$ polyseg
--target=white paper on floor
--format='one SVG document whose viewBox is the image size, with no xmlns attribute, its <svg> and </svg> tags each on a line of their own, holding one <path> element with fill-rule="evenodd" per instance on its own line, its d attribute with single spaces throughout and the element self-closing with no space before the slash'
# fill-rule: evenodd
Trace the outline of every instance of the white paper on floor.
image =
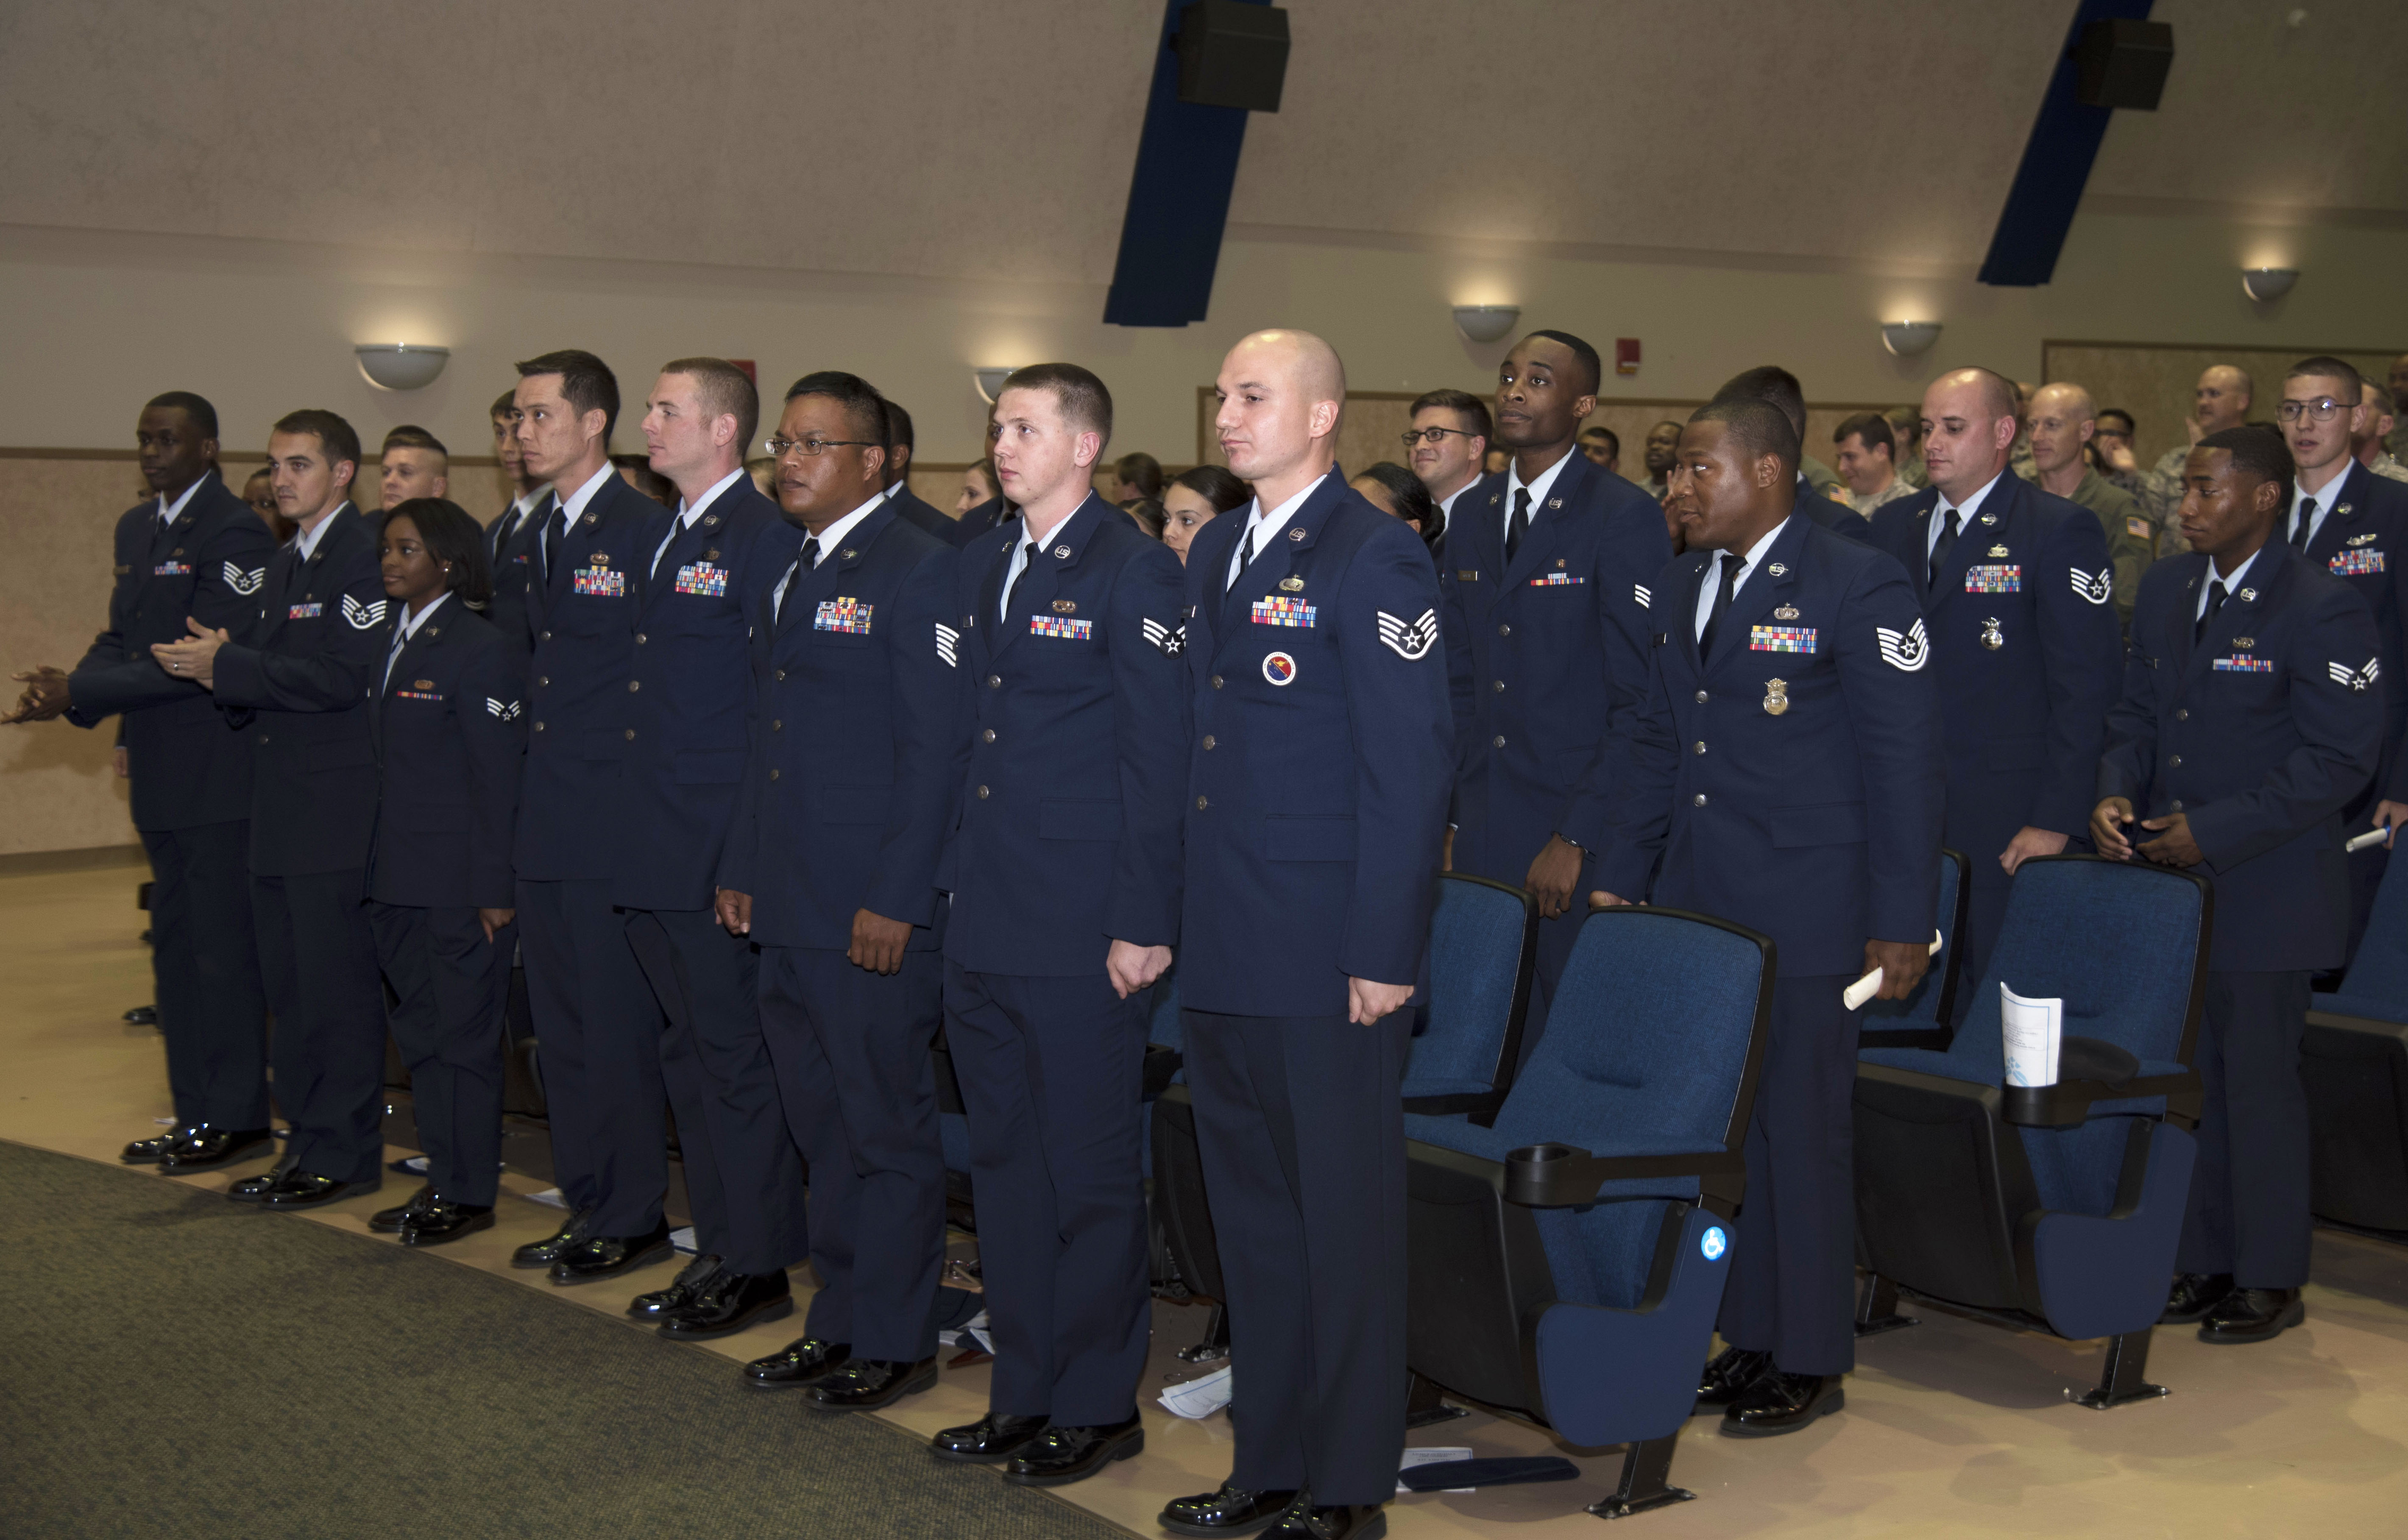
<svg viewBox="0 0 2408 1540">
<path fill-rule="evenodd" d="M 171 1127 L 177 1126 L 178 1119 L 171 1116 L 152 1119 L 155 1126 Z"/>
<path fill-rule="evenodd" d="M 697 1244 L 695 1227 L 690 1226 L 673 1230 L 670 1238 L 674 1249 L 681 1253 L 691 1255 L 697 1254 Z"/>
<path fill-rule="evenodd" d="M 1228 1405 L 1232 1395 L 1231 1376 L 1233 1365 L 1225 1365 L 1208 1375 L 1169 1387 L 1159 1394 L 1159 1403 L 1174 1415 L 1186 1419 L 1199 1420 L 1210 1417 Z"/>
<path fill-rule="evenodd" d="M 1399 1470 L 1411 1469 L 1419 1465 L 1472 1459 L 1474 1451 L 1469 1447 L 1435 1447 L 1403 1450 Z M 1398 1495 L 1409 1495 L 1409 1490 L 1400 1482 L 1397 1490 Z M 1477 1489 L 1443 1489 L 1449 1492 L 1469 1492 Z"/>
<path fill-rule="evenodd" d="M 948 1347 L 960 1346 L 962 1337 L 968 1336 L 979 1349 L 992 1355 L 994 1351 L 989 1327 L 988 1314 L 982 1310 L 961 1328 L 939 1332 L 939 1344 Z"/>
<path fill-rule="evenodd" d="M 559 1188 L 553 1187 L 527 1195 L 528 1200 L 565 1209 L 568 1207 L 565 1195 Z"/>
</svg>

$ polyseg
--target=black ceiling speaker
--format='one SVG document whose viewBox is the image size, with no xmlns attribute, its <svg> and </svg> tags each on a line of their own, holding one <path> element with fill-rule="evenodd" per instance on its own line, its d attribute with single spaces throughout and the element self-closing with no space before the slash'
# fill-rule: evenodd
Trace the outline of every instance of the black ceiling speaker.
<svg viewBox="0 0 2408 1540">
<path fill-rule="evenodd" d="M 2168 23 L 2138 20 L 2103 20 L 2088 23 L 2072 53 L 2077 66 L 2076 98 L 2086 106 L 2153 111 L 2157 107 L 2173 57 L 2173 31 Z"/>
<path fill-rule="evenodd" d="M 1175 46 L 1180 59 L 1179 97 L 1182 102 L 1264 112 L 1278 111 L 1290 44 L 1287 12 L 1282 8 L 1238 0 L 1198 0 L 1182 12 Z"/>
</svg>

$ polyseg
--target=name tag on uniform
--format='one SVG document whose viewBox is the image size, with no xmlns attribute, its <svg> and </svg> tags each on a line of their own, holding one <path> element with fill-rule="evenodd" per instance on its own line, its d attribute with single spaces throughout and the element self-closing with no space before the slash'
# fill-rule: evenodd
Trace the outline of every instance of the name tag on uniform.
<svg viewBox="0 0 2408 1540">
<path fill-rule="evenodd" d="M 624 596 L 624 574 L 623 570 L 602 567 L 586 567 L 573 570 L 574 593 L 586 596 L 617 597 Z"/>
<path fill-rule="evenodd" d="M 1750 650 L 1812 654 L 1818 651 L 1816 628 L 1755 625 L 1750 628 Z"/>
<path fill-rule="evenodd" d="M 1312 629 L 1315 624 L 1317 607 L 1298 598 L 1284 596 L 1270 596 L 1255 602 L 1249 607 L 1252 623 L 1289 628 Z"/>
<path fill-rule="evenodd" d="M 154 566 L 152 576 L 157 577 L 191 576 L 194 569 L 190 563 L 167 560 Z"/>
<path fill-rule="evenodd" d="M 2020 564 L 1983 564 L 1970 567 L 1966 573 L 1965 592 L 1985 593 L 2020 592 Z"/>
<path fill-rule="evenodd" d="M 1458 581 L 1470 582 L 1479 580 L 1480 572 L 1476 569 L 1458 569 L 1456 575 Z"/>
<path fill-rule="evenodd" d="M 2380 575 L 2386 571 L 2386 555 L 2377 548 L 2344 549 L 2330 559 L 2329 568 L 2334 575 L 2348 576 Z"/>
<path fill-rule="evenodd" d="M 871 632 L 874 606 L 846 596 L 822 601 L 814 612 L 813 628 L 818 630 L 857 635 L 867 635 Z"/>
<path fill-rule="evenodd" d="M 705 562 L 681 567 L 676 573 L 675 592 L 717 597 L 725 595 L 728 578 L 728 570 Z"/>
<path fill-rule="evenodd" d="M 323 613 L 323 602 L 310 602 L 293 605 L 288 611 L 288 620 L 294 620 L 318 618 Z"/>
<path fill-rule="evenodd" d="M 1529 580 L 1529 586 L 1539 587 L 1558 586 L 1579 586 L 1585 582 L 1585 578 L 1558 571 L 1544 574 Z"/>
<path fill-rule="evenodd" d="M 2212 667 L 2214 671 L 2268 674 L 2275 673 L 2275 664 L 2273 661 L 2255 657 L 2244 652 L 2229 656 L 2216 658 L 2212 661 Z"/>
<path fill-rule="evenodd" d="M 1031 615 L 1031 632 L 1033 635 L 1053 637 L 1061 639 L 1090 640 L 1092 635 L 1093 621 L 1046 615 Z"/>
</svg>

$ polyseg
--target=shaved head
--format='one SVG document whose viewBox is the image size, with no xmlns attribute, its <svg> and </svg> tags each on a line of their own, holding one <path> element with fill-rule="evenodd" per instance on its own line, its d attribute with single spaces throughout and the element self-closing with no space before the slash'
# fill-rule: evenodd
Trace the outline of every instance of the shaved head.
<svg viewBox="0 0 2408 1540">
<path fill-rule="evenodd" d="M 2014 383 L 1988 369 L 1969 367 L 1943 374 L 1927 389 L 1922 407 L 1926 465 L 1930 482 L 1958 506 L 2006 468 L 2019 426 Z"/>
<path fill-rule="evenodd" d="M 1324 339 L 1303 331 L 1274 329 L 1256 332 L 1240 339 L 1226 356 L 1214 388 L 1220 399 L 1214 425 L 1224 455 L 1237 476 L 1255 482 L 1267 507 L 1285 499 L 1272 493 L 1301 489 L 1334 464 L 1334 437 L 1345 400 L 1345 370 L 1337 353 Z"/>
<path fill-rule="evenodd" d="M 1318 335 L 1298 330 L 1269 329 L 1248 335 L 1232 349 L 1228 361 L 1234 365 L 1243 355 L 1254 367 L 1279 371 L 1300 393 L 1310 400 L 1343 403 L 1346 389 L 1343 364 L 1334 349 Z"/>
<path fill-rule="evenodd" d="M 2201 383 L 2237 395 L 2245 403 L 2254 398 L 2254 382 L 2247 373 L 2236 366 L 2229 365 L 2214 365 L 2204 371 L 2201 377 Z"/>
<path fill-rule="evenodd" d="M 2045 408 L 2052 408 L 2061 415 L 2076 421 L 2096 418 L 2095 405 L 2088 392 L 2081 385 L 2070 383 L 2049 383 L 2031 395 L 2029 408 L 2035 417 Z"/>
</svg>

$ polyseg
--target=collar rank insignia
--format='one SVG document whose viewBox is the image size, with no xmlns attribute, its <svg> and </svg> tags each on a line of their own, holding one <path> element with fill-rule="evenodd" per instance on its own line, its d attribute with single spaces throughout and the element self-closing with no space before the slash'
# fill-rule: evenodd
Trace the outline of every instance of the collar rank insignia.
<svg viewBox="0 0 2408 1540">
<path fill-rule="evenodd" d="M 1774 677 L 1766 680 L 1766 693 L 1761 706 L 1766 713 L 1776 717 L 1784 714 L 1789 708 L 1786 681 Z"/>
<path fill-rule="evenodd" d="M 2353 507 L 2351 504 L 2345 502 L 2339 505 L 2334 511 L 2339 517 L 2347 518 L 2352 514 Z"/>
<path fill-rule="evenodd" d="M 701 521 L 706 528 L 715 527 L 720 521 L 720 516 L 715 513 L 706 513 Z"/>
<path fill-rule="evenodd" d="M 856 549 L 852 548 L 848 548 L 838 550 L 838 560 L 853 560 L 858 554 Z"/>
<path fill-rule="evenodd" d="M 2253 603 L 2258 599 L 2258 592 L 2253 588 L 2244 588 L 2238 591 L 2237 596 L 2244 602 Z"/>
<path fill-rule="evenodd" d="M 1993 545 L 1986 553 L 1988 559 L 1995 560 L 2007 559 L 2010 554 L 2009 549 L 2003 545 Z"/>
<path fill-rule="evenodd" d="M 1998 521 L 1996 514 L 1990 511 L 1985 511 L 1979 516 L 1979 522 L 1985 526 L 1995 526 Z"/>
<path fill-rule="evenodd" d="M 1981 645 L 1986 649 L 1996 650 L 2002 648 L 2004 640 L 1999 619 L 1994 616 L 1984 620 L 1980 638 Z"/>
<path fill-rule="evenodd" d="M 1770 575 L 1777 578 L 1785 575 L 1788 570 L 1784 564 L 1777 562 L 1770 564 L 1767 569 Z"/>
<path fill-rule="evenodd" d="M 1499 493 L 1493 493 L 1489 501 L 1490 506 L 1496 506 L 1501 505 L 1501 492 Z"/>
<path fill-rule="evenodd" d="M 1787 621 L 1799 619 L 1800 612 L 1793 606 L 1784 605 L 1777 607 L 1773 613 L 1773 618 L 1778 620 Z"/>
<path fill-rule="evenodd" d="M 1547 506 L 1550 510 L 1560 509 L 1563 505 L 1563 498 L 1555 497 L 1549 500 Z"/>
<path fill-rule="evenodd" d="M 1305 586 L 1304 580 L 1300 577 L 1291 576 L 1281 580 L 1278 586 L 1284 592 L 1299 592 Z"/>
<path fill-rule="evenodd" d="M 1072 554 L 1071 549 L 1068 545 L 1056 545 L 1052 553 L 1058 559 L 1067 560 Z"/>
<path fill-rule="evenodd" d="M 1287 537 L 1293 542 L 1302 542 L 1306 537 L 1306 532 L 1300 528 L 1293 528 L 1288 531 Z"/>
<path fill-rule="evenodd" d="M 584 516 L 583 522 L 587 528 L 594 528 L 598 527 L 600 520 L 599 514 L 590 512 Z"/>
<path fill-rule="evenodd" d="M 1057 599 L 1052 602 L 1052 608 L 1056 614 L 1068 615 L 1075 613 L 1076 607 L 1075 601 L 1065 599 Z"/>
</svg>

